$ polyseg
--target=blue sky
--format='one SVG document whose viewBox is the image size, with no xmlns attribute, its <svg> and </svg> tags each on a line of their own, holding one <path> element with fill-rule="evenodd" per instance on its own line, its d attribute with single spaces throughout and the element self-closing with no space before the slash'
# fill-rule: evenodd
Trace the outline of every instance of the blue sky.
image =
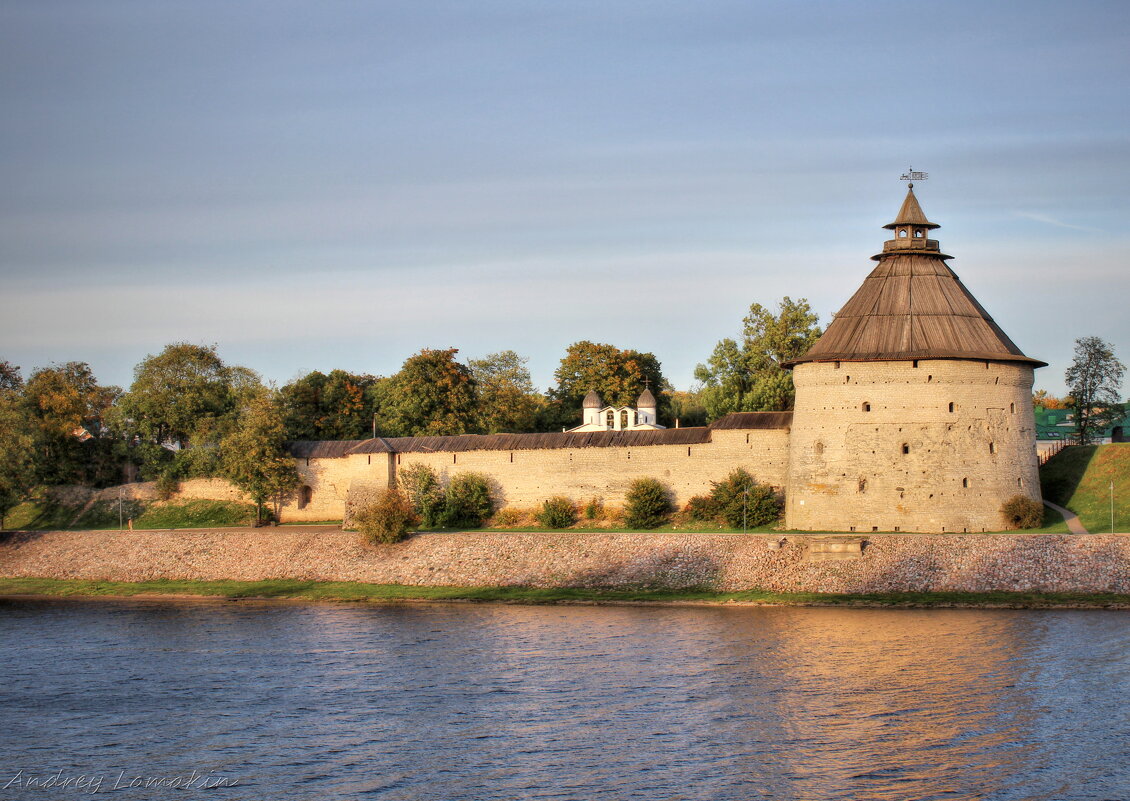
<svg viewBox="0 0 1130 801">
<path fill-rule="evenodd" d="M 587 338 L 656 353 L 673 384 L 684 390 L 719 338 L 736 335 L 750 303 L 806 296 L 825 323 L 867 276 L 905 191 L 897 177 L 911 165 L 932 177 L 916 191 L 957 274 L 1023 350 L 1052 364 L 1037 372 L 1037 385 L 1059 393 L 1075 337 L 1098 335 L 1130 362 L 1127 177 L 1130 173 L 1130 6 L 1122 2 L 562 2 L 154 2 L 150 0 L 0 0 L 0 356 L 30 369 L 55 361 L 88 360 L 102 381 L 128 386 L 134 364 L 172 341 L 218 344 L 222 356 L 281 384 L 312 369 L 389 374 L 421 347 L 458 347 L 464 359 L 511 347 L 528 357 L 533 379 L 544 390 L 568 344 Z"/>
</svg>

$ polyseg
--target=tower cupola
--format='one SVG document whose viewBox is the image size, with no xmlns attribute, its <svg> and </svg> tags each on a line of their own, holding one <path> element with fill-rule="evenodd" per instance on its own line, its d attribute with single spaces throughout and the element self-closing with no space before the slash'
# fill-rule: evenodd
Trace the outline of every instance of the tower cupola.
<svg viewBox="0 0 1130 801">
<path fill-rule="evenodd" d="M 939 255 L 943 258 L 951 258 L 940 253 L 939 241 L 929 238 L 929 232 L 941 226 L 929 221 L 921 208 L 913 191 L 913 184 L 909 184 L 906 197 L 894 221 L 883 227 L 894 232 L 894 238 L 885 242 L 882 253 L 871 258 L 878 261 L 885 255 L 893 252 L 908 253 L 926 253 Z"/>
</svg>

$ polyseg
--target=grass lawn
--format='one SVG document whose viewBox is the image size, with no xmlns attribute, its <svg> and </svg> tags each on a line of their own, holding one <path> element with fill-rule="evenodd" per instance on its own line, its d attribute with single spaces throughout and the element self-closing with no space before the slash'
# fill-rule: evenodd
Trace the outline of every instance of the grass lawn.
<svg viewBox="0 0 1130 801">
<path fill-rule="evenodd" d="M 1130 532 L 1130 442 L 1097 446 L 1072 446 L 1065 448 L 1041 468 L 1041 483 L 1045 498 L 1076 512 L 1085 527 L 1092 533 L 1111 532 L 1111 481 L 1113 485 L 1115 513 L 1114 530 L 1118 532 Z"/>
<path fill-rule="evenodd" d="M 995 606 L 1025 608 L 1130 606 L 1130 595 L 1107 593 L 996 593 L 924 592 L 860 594 L 777 593 L 764 591 L 720 592 L 705 590 L 612 590 L 569 588 L 416 586 L 286 580 L 248 582 L 226 581 L 176 581 L 118 582 L 25 578 L 1 578 L 0 596 L 34 595 L 41 596 L 102 596 L 125 597 L 142 595 L 201 596 L 233 599 L 290 599 L 345 602 L 456 601 L 538 604 L 580 603 L 683 603 L 903 607 Z"/>
</svg>

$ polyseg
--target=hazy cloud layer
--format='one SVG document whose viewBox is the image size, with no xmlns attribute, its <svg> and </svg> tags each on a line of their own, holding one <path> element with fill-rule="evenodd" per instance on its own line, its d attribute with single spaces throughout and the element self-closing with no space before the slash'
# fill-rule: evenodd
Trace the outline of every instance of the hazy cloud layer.
<svg viewBox="0 0 1130 801">
<path fill-rule="evenodd" d="M 864 279 L 904 191 L 895 178 L 911 164 L 932 174 L 919 196 L 959 274 L 1022 349 L 1052 363 L 1037 382 L 1056 392 L 1075 336 L 1103 335 L 1130 359 L 1130 320 L 1116 299 L 1127 295 L 1127 202 L 1119 178 L 1129 170 L 1130 9 L 1122 3 L 950 3 L 926 9 L 903 3 L 478 3 L 74 2 L 0 4 L 0 169 L 6 190 L 0 194 L 0 356 L 29 368 L 59 360 L 89 360 L 102 380 L 125 384 L 136 361 L 174 340 L 217 342 L 223 355 L 282 383 L 302 370 L 338 368 L 388 374 L 420 346 L 455 346 L 471 357 L 510 346 L 529 356 L 536 381 L 544 387 L 568 343 L 587 337 L 656 352 L 669 376 L 683 388 L 719 337 L 735 334 L 750 302 L 773 304 L 783 294 L 808 297 L 825 321 Z"/>
</svg>

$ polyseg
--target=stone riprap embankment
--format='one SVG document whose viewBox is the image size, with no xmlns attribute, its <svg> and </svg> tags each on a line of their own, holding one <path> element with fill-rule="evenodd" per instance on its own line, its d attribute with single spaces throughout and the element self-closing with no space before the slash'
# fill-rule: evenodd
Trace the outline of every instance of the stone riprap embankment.
<svg viewBox="0 0 1130 801">
<path fill-rule="evenodd" d="M 826 592 L 959 591 L 1130 592 L 1130 537 L 1120 535 L 878 535 L 863 539 L 863 555 L 847 561 L 821 561 L 813 557 L 823 539 L 804 535 L 745 535 L 658 533 L 528 533 L 484 532 L 421 534 L 397 545 L 363 545 L 357 534 L 330 529 L 278 528 L 253 530 L 104 532 L 100 531 L 14 533 L 0 536 L 0 576 L 125 581 L 164 579 L 213 580 L 288 579 L 418 585 L 492 586 L 709 588 L 726 591 L 749 589 Z"/>
</svg>

